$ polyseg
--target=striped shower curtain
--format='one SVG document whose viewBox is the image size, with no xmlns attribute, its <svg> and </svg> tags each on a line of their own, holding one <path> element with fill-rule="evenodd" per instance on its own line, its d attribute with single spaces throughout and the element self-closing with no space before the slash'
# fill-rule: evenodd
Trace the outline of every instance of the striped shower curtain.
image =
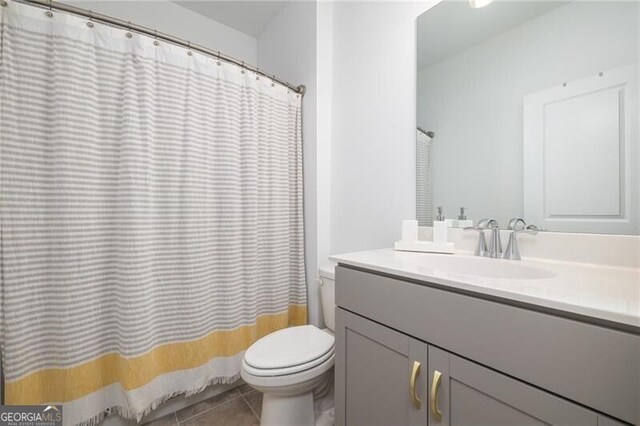
<svg viewBox="0 0 640 426">
<path fill-rule="evenodd" d="M 258 338 L 277 329 L 306 322 L 302 202 L 301 101 L 299 95 L 241 68 L 183 48 L 75 16 L 9 1 L 0 10 L 0 192 L 1 340 L 5 404 L 64 404 L 64 424 L 95 423 L 108 411 L 136 419 L 173 395 L 194 393 L 213 383 L 236 381 L 244 349 Z"/>
<path fill-rule="evenodd" d="M 417 211 L 417 219 L 420 226 L 432 226 L 433 220 L 432 173 L 432 138 L 428 136 L 419 128 L 416 132 L 416 189 Z"/>
</svg>

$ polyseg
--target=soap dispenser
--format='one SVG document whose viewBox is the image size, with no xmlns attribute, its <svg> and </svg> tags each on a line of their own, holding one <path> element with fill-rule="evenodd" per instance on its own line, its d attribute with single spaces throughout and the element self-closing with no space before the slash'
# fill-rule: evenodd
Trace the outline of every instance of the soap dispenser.
<svg viewBox="0 0 640 426">
<path fill-rule="evenodd" d="M 448 228 L 446 220 L 443 214 L 443 207 L 437 207 L 438 213 L 433 223 L 433 243 L 436 245 L 447 245 L 447 228 Z"/>
<path fill-rule="evenodd" d="M 458 217 L 457 226 L 461 228 L 472 227 L 473 227 L 473 222 L 472 220 L 468 220 L 465 213 L 466 208 L 464 207 L 460 207 L 460 213 Z"/>
</svg>

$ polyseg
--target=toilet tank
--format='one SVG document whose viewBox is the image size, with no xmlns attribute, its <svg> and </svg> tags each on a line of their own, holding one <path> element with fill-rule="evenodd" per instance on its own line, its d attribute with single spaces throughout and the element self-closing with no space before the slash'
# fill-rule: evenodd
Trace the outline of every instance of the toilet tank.
<svg viewBox="0 0 640 426">
<path fill-rule="evenodd" d="M 320 267 L 318 272 L 320 279 L 320 295 L 323 314 L 326 327 L 332 331 L 335 331 L 335 264 L 331 264 Z"/>
</svg>

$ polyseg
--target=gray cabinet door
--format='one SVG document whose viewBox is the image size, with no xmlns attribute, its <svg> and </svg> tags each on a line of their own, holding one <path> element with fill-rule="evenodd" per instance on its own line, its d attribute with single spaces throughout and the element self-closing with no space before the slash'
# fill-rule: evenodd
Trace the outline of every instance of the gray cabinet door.
<svg viewBox="0 0 640 426">
<path fill-rule="evenodd" d="M 501 426 L 557 425 L 598 426 L 598 418 L 597 414 L 539 389 L 434 347 L 429 347 L 429 388 L 433 395 L 430 399 L 430 407 L 429 422 L 430 426 L 440 425 L 447 426 L 478 426 L 482 425 Z M 434 379 L 440 372 L 440 384 L 434 383 Z M 436 413 L 436 408 L 441 414 Z"/>
<path fill-rule="evenodd" d="M 428 346 L 403 334 L 351 313 L 338 308 L 336 312 L 336 382 L 335 390 L 336 412 L 336 425 L 341 426 L 382 426 L 427 425 L 427 410 L 426 379 Z M 412 378 L 415 378 L 415 393 L 412 387 Z M 419 364 L 420 371 L 413 372 Z"/>
</svg>

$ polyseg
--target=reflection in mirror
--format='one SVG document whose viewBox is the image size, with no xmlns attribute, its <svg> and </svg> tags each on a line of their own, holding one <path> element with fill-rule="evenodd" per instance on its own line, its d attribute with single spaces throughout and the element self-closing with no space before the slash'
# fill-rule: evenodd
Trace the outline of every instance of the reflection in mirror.
<svg viewBox="0 0 640 426">
<path fill-rule="evenodd" d="M 512 217 L 523 217 L 527 222 L 552 231 L 628 234 L 640 234 L 640 201 L 639 97 L 640 3 L 635 1 L 497 1 L 481 9 L 473 9 L 468 2 L 444 1 L 418 17 L 417 140 L 417 216 L 421 226 L 431 226 L 437 206 L 443 206 L 445 216 L 456 227 L 461 207 L 466 207 L 464 226 L 486 217 L 495 218 L 503 229 Z"/>
</svg>

